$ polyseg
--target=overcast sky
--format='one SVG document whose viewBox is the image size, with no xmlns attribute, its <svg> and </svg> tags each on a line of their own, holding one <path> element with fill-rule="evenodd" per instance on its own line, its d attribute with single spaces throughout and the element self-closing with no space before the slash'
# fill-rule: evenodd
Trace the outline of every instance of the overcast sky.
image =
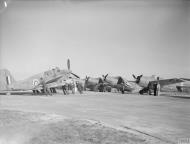
<svg viewBox="0 0 190 144">
<path fill-rule="evenodd" d="M 82 77 L 88 76 L 100 76 L 107 73 L 111 75 L 122 75 L 132 80 L 132 74 L 157 75 L 164 77 L 190 77 L 190 2 L 183 0 L 168 0 L 159 2 L 148 0 L 125 1 L 119 0 L 90 1 L 86 0 L 80 1 L 69 0 L 55 1 L 27 1 L 9 0 L 7 9 L 3 7 L 1 2 L 0 19 L 0 68 L 6 68 L 10 70 L 16 80 L 20 80 L 49 69 L 56 66 L 67 69 L 66 62 L 67 58 L 70 58 L 72 71 Z"/>
</svg>

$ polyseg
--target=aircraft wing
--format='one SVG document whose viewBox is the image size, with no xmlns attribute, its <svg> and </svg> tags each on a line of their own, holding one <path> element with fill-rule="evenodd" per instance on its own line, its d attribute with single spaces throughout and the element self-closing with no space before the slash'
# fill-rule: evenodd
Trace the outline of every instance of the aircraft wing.
<svg viewBox="0 0 190 144">
<path fill-rule="evenodd" d="M 187 81 L 190 81 L 190 79 L 188 78 L 180 78 Z"/>
<path fill-rule="evenodd" d="M 50 88 L 57 88 L 62 86 L 66 84 L 64 83 L 59 83 L 61 82 L 57 83 L 59 82 L 55 82 L 47 84 L 47 87 Z"/>
<path fill-rule="evenodd" d="M 55 77 L 50 79 L 45 80 L 46 85 L 47 84 L 55 82 L 64 76 L 65 75 L 59 75 Z"/>
<path fill-rule="evenodd" d="M 151 84 L 158 82 L 159 82 L 159 83 L 161 87 L 167 85 L 178 83 L 183 82 L 186 80 L 175 78 L 171 78 L 173 79 L 164 79 L 157 81 L 150 81 Z"/>
</svg>

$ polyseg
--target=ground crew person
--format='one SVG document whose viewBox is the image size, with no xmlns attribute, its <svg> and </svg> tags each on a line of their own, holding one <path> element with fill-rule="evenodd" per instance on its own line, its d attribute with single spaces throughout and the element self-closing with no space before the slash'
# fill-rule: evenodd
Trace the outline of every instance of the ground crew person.
<svg viewBox="0 0 190 144">
<path fill-rule="evenodd" d="M 47 95 L 51 95 L 50 91 L 48 89 L 44 79 L 42 77 L 40 78 L 43 89 L 43 92 Z"/>
<path fill-rule="evenodd" d="M 157 96 L 161 95 L 160 94 L 160 88 L 159 77 L 157 77 Z"/>
<path fill-rule="evenodd" d="M 103 83 L 100 83 L 99 86 L 98 90 L 99 88 L 99 92 L 104 92 L 104 87 Z"/>
<path fill-rule="evenodd" d="M 76 86 L 75 82 L 74 81 L 73 79 L 71 85 L 72 94 L 75 94 Z"/>
<path fill-rule="evenodd" d="M 160 92 L 160 86 L 159 81 L 159 77 L 157 77 L 157 81 L 154 85 L 154 96 L 158 96 Z"/>
<path fill-rule="evenodd" d="M 65 83 L 62 87 L 62 88 L 64 95 L 68 95 L 67 94 L 66 84 Z"/>
<path fill-rule="evenodd" d="M 151 95 L 151 83 L 149 82 L 147 87 L 148 91 L 148 94 Z"/>
<path fill-rule="evenodd" d="M 153 84 L 154 92 L 154 96 L 157 96 L 157 83 L 155 83 Z"/>
<path fill-rule="evenodd" d="M 43 90 L 41 91 L 47 95 L 47 91 L 46 84 L 43 78 L 41 76 L 40 80 L 42 85 Z"/>
<path fill-rule="evenodd" d="M 83 90 L 83 89 L 82 85 L 78 82 L 76 82 L 76 86 L 80 94 L 82 94 Z"/>
</svg>

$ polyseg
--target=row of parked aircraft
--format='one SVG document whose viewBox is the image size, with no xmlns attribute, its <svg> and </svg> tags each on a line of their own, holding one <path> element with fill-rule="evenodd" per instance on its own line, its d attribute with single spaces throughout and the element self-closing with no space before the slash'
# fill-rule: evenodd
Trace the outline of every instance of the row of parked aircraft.
<svg viewBox="0 0 190 144">
<path fill-rule="evenodd" d="M 1 86 L 3 83 L 4 87 L 2 87 L 0 91 L 4 93 L 14 93 L 18 91 L 27 91 L 32 90 L 34 94 L 35 93 L 43 90 L 41 79 L 43 79 L 46 84 L 48 88 L 59 88 L 66 84 L 67 83 L 72 83 L 73 81 L 77 82 L 82 85 L 85 90 L 98 91 L 102 92 L 105 91 L 111 92 L 114 89 L 123 93 L 126 91 L 129 92 L 137 92 L 137 91 L 141 94 L 147 93 L 151 90 L 153 90 L 153 84 L 157 82 L 159 82 L 160 86 L 163 87 L 167 85 L 171 85 L 172 84 L 188 82 L 190 83 L 190 79 L 181 78 L 161 79 L 158 80 L 157 77 L 153 76 L 148 77 L 143 75 L 137 76 L 133 75 L 134 81 L 129 81 L 123 77 L 121 76 L 116 76 L 114 77 L 107 74 L 97 78 L 87 77 L 87 75 L 85 79 L 80 79 L 80 77 L 72 72 L 70 69 L 70 61 L 68 58 L 67 65 L 68 69 L 66 70 L 64 69 L 62 70 L 57 67 L 53 69 L 40 73 L 21 81 L 15 81 L 13 77 L 12 77 L 10 73 L 5 73 L 3 77 L 1 77 Z M 178 85 L 177 88 L 180 91 L 184 88 L 184 85 Z M 189 86 L 185 86 L 190 88 L 190 84 Z"/>
<path fill-rule="evenodd" d="M 152 94 L 154 88 L 154 84 L 157 83 L 159 83 L 161 87 L 161 89 L 166 86 L 175 84 L 179 83 L 181 84 L 176 86 L 176 87 L 178 91 L 182 92 L 184 88 L 189 88 L 190 90 L 190 79 L 179 78 L 163 79 L 159 79 L 158 81 L 158 77 L 154 76 L 142 76 L 144 75 L 137 76 L 133 75 L 134 81 L 129 81 L 126 79 L 120 76 L 114 76 L 116 77 L 110 76 L 108 76 L 108 73 L 107 75 L 97 78 L 86 77 L 85 83 L 86 81 L 86 87 L 92 91 L 102 91 L 102 87 L 107 91 L 111 91 L 112 88 L 114 88 L 117 90 L 122 92 L 123 93 L 126 91 L 131 93 L 135 92 L 139 92 L 140 94 L 149 93 L 147 94 Z"/>
</svg>

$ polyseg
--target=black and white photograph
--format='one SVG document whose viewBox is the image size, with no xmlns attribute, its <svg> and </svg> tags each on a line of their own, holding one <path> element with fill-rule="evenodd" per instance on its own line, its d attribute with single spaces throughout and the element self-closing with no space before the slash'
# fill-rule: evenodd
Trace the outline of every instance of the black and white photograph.
<svg viewBox="0 0 190 144">
<path fill-rule="evenodd" d="M 0 0 L 0 144 L 190 144 L 190 0 Z"/>
</svg>

